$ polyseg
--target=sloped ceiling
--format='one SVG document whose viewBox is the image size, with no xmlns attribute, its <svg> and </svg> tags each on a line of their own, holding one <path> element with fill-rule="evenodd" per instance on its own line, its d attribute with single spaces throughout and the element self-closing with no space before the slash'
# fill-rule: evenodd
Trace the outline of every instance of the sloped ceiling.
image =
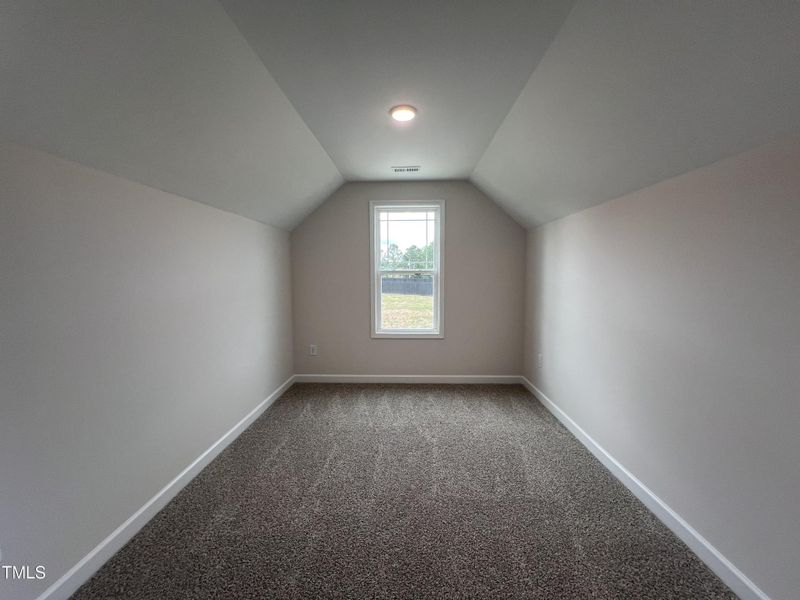
<svg viewBox="0 0 800 600">
<path fill-rule="evenodd" d="M 800 1 L 684 0 L 663 2 L 654 0 L 579 0 L 488 147 L 471 179 L 525 225 L 536 225 L 613 198 L 748 149 L 779 136 L 800 132 Z"/>
<path fill-rule="evenodd" d="M 135 181 L 284 228 L 291 228 L 343 182 L 340 173 L 220 5 L 214 0 L 139 0 L 122 2 L 15 0 L 2 0 L 0 10 L 0 135 L 9 140 L 26 144 Z"/>
<path fill-rule="evenodd" d="M 467 178 L 569 12 L 573 0 L 505 0 L 501 2 L 450 0 L 221 0 L 223 5 L 347 180 L 446 179 Z M 419 110 L 416 120 L 402 125 L 388 118 L 388 109 L 397 104 L 412 104 Z M 399 165 L 420 165 L 419 174 L 394 175 L 389 167 Z"/>
<path fill-rule="evenodd" d="M 800 130 L 800 2 L 737 0 L 509 0 L 502 2 L 439 0 L 148 0 L 93 1 L 0 0 L 0 136 L 97 168 L 283 228 L 292 229 L 344 180 L 400 180 L 388 170 L 392 165 L 421 164 L 421 179 L 469 178 L 524 225 L 537 225 Z M 386 111 L 397 102 L 417 105 L 419 117 L 404 127 L 392 123 Z"/>
</svg>

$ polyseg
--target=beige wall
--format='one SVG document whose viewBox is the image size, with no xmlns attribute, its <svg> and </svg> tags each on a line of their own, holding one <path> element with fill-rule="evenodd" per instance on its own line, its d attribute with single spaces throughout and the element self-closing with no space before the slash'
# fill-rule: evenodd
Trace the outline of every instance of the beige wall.
<svg viewBox="0 0 800 600">
<path fill-rule="evenodd" d="M 288 234 L 256 222 L 16 145 L 0 145 L 0 544 L 3 564 L 46 566 L 46 580 L 14 583 L 0 579 L 0 598 L 33 599 L 97 545 L 291 375 L 291 315 Z"/>
<path fill-rule="evenodd" d="M 295 352 L 296 373 L 498 375 L 519 374 L 521 367 L 525 231 L 468 182 L 411 182 L 407 183 L 350 183 L 343 186 L 291 234 Z M 442 199 L 446 201 L 444 264 L 444 339 L 404 340 L 370 338 L 370 200 L 423 200 Z M 318 344 L 320 356 L 308 356 L 308 345 Z"/>
<path fill-rule="evenodd" d="M 775 600 L 796 598 L 800 583 L 800 348 L 800 140 L 777 142 L 556 221 L 529 233 L 525 374 L 589 434 Z"/>
</svg>

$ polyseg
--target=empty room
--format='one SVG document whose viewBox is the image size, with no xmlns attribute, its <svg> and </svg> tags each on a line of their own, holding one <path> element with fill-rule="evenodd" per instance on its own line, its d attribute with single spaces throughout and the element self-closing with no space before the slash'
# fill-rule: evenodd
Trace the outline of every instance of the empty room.
<svg viewBox="0 0 800 600">
<path fill-rule="evenodd" d="M 207 600 L 270 599 L 800 600 L 800 1 L 773 0 L 0 0 L 0 600 Z"/>
</svg>

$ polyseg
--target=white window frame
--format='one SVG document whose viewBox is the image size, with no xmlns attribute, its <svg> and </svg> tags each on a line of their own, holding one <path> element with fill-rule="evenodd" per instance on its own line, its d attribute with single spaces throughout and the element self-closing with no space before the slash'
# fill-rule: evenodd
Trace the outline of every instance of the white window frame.
<svg viewBox="0 0 800 600">
<path fill-rule="evenodd" d="M 444 339 L 443 299 L 443 262 L 445 205 L 444 200 L 431 200 L 429 201 L 370 201 L 370 209 L 371 303 L 371 338 L 417 339 Z M 409 329 L 403 330 L 396 329 L 388 330 L 380 330 L 381 318 L 380 286 L 379 282 L 381 273 L 397 273 L 430 272 L 409 270 L 381 271 L 378 240 L 379 232 L 379 209 L 396 208 L 402 210 L 410 210 L 415 209 L 429 211 L 434 210 L 437 214 L 434 244 L 434 261 L 435 267 L 433 273 L 434 326 L 432 330 Z"/>
</svg>

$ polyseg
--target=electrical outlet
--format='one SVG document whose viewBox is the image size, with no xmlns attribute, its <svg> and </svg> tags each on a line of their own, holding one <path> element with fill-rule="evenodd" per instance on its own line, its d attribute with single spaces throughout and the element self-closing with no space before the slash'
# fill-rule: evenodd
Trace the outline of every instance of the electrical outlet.
<svg viewBox="0 0 800 600">
<path fill-rule="evenodd" d="M 318 351 L 318 346 L 315 344 L 311 344 L 309 347 L 309 355 L 314 356 L 318 356 L 319 352 Z"/>
<path fill-rule="evenodd" d="M 543 364 L 543 354 L 539 353 L 537 356 L 537 366 L 538 368 L 542 368 Z"/>
</svg>

